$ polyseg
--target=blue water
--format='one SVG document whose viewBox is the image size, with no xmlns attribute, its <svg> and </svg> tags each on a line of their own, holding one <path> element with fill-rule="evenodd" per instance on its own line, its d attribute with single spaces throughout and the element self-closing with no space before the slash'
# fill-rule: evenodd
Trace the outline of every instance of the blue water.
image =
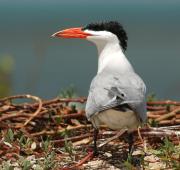
<svg viewBox="0 0 180 170">
<path fill-rule="evenodd" d="M 29 93 L 46 98 L 50 98 L 55 96 L 64 88 L 72 84 L 75 86 L 80 95 L 87 95 L 90 82 L 97 70 L 97 53 L 94 45 L 84 40 L 66 39 L 55 39 L 50 37 L 51 34 L 61 29 L 70 27 L 83 26 L 89 23 L 98 21 L 117 20 L 123 24 L 128 34 L 129 39 L 128 44 L 127 56 L 137 72 L 141 75 L 147 85 L 148 91 L 156 93 L 159 98 L 180 99 L 180 1 L 176 0 L 156 0 L 156 2 L 137 0 L 132 2 L 129 0 L 124 1 L 120 0 L 101 0 L 97 1 L 79 0 L 74 1 L 66 0 L 33 0 L 29 1 L 21 0 L 0 0 L 0 56 L 9 55 L 13 57 L 15 64 L 12 77 L 13 81 L 13 89 L 12 94 Z"/>
</svg>

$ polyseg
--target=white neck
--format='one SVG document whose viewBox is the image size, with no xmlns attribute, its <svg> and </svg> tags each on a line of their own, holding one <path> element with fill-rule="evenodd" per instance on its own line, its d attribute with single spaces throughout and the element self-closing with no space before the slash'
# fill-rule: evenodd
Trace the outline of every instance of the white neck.
<svg viewBox="0 0 180 170">
<path fill-rule="evenodd" d="M 116 35 L 110 32 L 106 31 L 99 31 L 85 30 L 85 32 L 89 33 L 94 36 L 88 36 L 87 39 L 95 44 L 96 44 L 98 52 L 99 57 L 98 58 L 98 73 L 102 72 L 104 69 L 122 73 L 126 72 L 130 72 L 134 71 L 131 65 L 125 56 L 123 52 L 121 46 L 120 48 L 119 40 Z"/>
<path fill-rule="evenodd" d="M 119 41 L 116 42 L 112 41 L 114 42 L 96 43 L 96 44 L 98 52 L 99 57 L 98 58 L 98 73 L 102 72 L 105 69 L 109 69 L 113 71 L 118 71 L 124 73 L 122 72 L 130 71 L 134 71 L 131 65 L 124 54 L 119 44 Z"/>
</svg>

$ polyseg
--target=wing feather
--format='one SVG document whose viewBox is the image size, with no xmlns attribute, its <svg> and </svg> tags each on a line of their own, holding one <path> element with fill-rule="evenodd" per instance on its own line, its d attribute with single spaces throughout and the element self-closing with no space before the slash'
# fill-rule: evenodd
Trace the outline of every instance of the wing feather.
<svg viewBox="0 0 180 170">
<path fill-rule="evenodd" d="M 89 118 L 96 113 L 114 107 L 125 104 L 127 104 L 131 107 L 133 111 L 137 113 L 143 122 L 144 121 L 146 120 L 146 105 L 145 98 L 146 88 L 144 83 L 140 77 L 135 73 L 133 72 L 124 74 L 116 73 L 110 74 L 106 72 L 101 72 L 103 73 L 98 74 L 93 80 L 90 87 L 88 99 L 86 105 L 86 114 L 87 118 Z"/>
</svg>

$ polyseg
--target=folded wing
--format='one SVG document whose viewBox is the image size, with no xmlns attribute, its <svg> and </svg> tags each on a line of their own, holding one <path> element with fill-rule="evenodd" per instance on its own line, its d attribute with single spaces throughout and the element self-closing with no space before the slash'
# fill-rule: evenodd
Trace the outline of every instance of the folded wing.
<svg viewBox="0 0 180 170">
<path fill-rule="evenodd" d="M 116 72 L 118 73 L 109 74 L 108 72 L 104 71 L 99 74 L 95 76 L 93 80 L 90 87 L 88 99 L 86 105 L 86 115 L 88 119 L 93 115 L 104 110 L 119 106 L 126 104 L 135 112 L 136 112 L 142 122 L 144 122 L 145 121 L 147 117 L 146 112 L 146 105 L 145 98 L 146 88 L 144 83 L 140 77 L 135 73 L 134 72 L 123 74 Z"/>
</svg>

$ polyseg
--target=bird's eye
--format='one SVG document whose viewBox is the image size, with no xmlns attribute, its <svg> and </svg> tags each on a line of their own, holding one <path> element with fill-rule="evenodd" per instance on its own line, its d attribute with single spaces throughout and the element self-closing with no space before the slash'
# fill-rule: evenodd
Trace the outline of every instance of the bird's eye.
<svg viewBox="0 0 180 170">
<path fill-rule="evenodd" d="M 125 96 L 122 92 L 121 95 L 123 98 Z"/>
</svg>

